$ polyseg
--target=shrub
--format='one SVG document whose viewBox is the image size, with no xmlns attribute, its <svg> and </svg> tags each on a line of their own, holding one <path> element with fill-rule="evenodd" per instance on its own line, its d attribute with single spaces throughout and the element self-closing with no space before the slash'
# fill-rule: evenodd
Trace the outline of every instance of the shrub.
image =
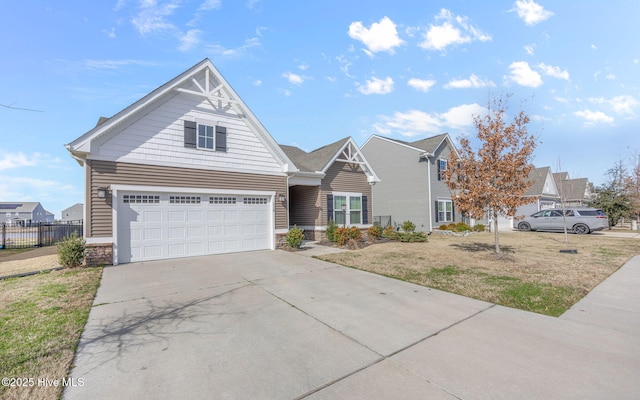
<svg viewBox="0 0 640 400">
<path fill-rule="evenodd" d="M 336 242 L 335 234 L 336 232 L 337 227 L 334 222 L 331 218 L 328 225 L 326 229 L 326 238 L 331 242 Z"/>
<path fill-rule="evenodd" d="M 294 225 L 294 227 L 290 229 L 286 236 L 286 242 L 288 246 L 292 248 L 299 249 L 301 246 L 304 236 L 303 230 Z"/>
<path fill-rule="evenodd" d="M 484 232 L 486 228 L 485 229 L 485 225 L 481 224 L 476 224 L 473 228 L 474 231 L 477 232 Z"/>
<path fill-rule="evenodd" d="M 382 237 L 392 239 L 396 238 L 395 237 L 397 232 L 396 231 L 391 225 L 387 225 L 389 226 L 385 227 L 382 233 Z"/>
<path fill-rule="evenodd" d="M 73 234 L 57 244 L 58 256 L 58 260 L 61 265 L 70 268 L 75 268 L 81 266 L 84 261 L 86 248 L 85 241 L 74 232 Z"/>
<path fill-rule="evenodd" d="M 463 222 L 460 222 L 454 225 L 453 230 L 457 232 L 470 231 L 471 229 L 467 224 Z"/>
<path fill-rule="evenodd" d="M 425 233 L 423 232 L 398 232 L 398 233 L 395 238 L 401 242 L 427 242 L 427 237 Z"/>
<path fill-rule="evenodd" d="M 359 228 L 354 226 L 354 227 L 349 228 L 349 238 L 354 240 L 358 241 L 362 239 L 362 232 Z"/>
<path fill-rule="evenodd" d="M 448 225 L 441 225 L 437 228 L 440 230 L 445 231 L 443 230 L 447 230 L 449 229 Z"/>
<path fill-rule="evenodd" d="M 334 240 L 339 246 L 343 246 L 349 241 L 350 237 L 350 235 L 349 228 L 343 228 L 340 227 L 336 228 L 334 236 L 335 240 Z"/>
<path fill-rule="evenodd" d="M 408 221 L 404 221 L 402 225 L 402 230 L 406 232 L 414 232 L 416 227 L 415 224 L 410 221 L 406 220 Z"/>
<path fill-rule="evenodd" d="M 369 240 L 374 241 L 381 237 L 383 232 L 382 231 L 381 227 L 377 225 L 375 225 L 367 229 L 367 236 Z"/>
</svg>

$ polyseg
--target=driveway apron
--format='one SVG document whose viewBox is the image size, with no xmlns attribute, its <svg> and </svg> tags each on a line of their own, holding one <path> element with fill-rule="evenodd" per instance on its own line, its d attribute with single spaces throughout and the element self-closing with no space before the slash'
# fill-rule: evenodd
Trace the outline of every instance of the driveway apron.
<svg viewBox="0 0 640 400">
<path fill-rule="evenodd" d="M 304 399 L 425 399 L 471 399 L 606 398 L 631 399 L 640 397 L 640 352 L 638 304 L 620 306 L 619 299 L 603 301 L 596 290 L 571 310 L 566 318 L 554 318 L 498 306 L 281 251 L 254 252 L 140 263 L 105 268 L 102 281 L 78 348 L 71 376 L 84 384 L 65 388 L 64 399 Z M 640 257 L 635 257 L 622 271 L 627 285 L 640 284 Z M 603 307 L 616 310 L 616 316 L 602 322 Z"/>
</svg>

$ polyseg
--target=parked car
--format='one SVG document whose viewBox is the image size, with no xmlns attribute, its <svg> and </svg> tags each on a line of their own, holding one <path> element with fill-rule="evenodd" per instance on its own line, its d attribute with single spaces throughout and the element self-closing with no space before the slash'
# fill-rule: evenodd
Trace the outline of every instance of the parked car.
<svg viewBox="0 0 640 400">
<path fill-rule="evenodd" d="M 593 208 L 568 208 L 565 214 L 566 218 L 563 217 L 562 210 L 556 209 L 543 210 L 535 213 L 525 218 L 518 222 L 517 228 L 522 231 L 538 230 L 545 231 L 564 231 L 565 219 L 568 231 L 572 231 L 577 234 L 587 234 L 608 228 L 608 217 L 602 210 Z"/>
</svg>

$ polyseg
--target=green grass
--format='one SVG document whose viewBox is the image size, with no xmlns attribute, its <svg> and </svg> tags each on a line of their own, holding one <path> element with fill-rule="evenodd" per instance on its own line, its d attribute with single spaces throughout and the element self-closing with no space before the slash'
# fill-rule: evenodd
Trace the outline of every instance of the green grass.
<svg viewBox="0 0 640 400">
<path fill-rule="evenodd" d="M 102 268 L 90 268 L 88 269 L 62 271 L 0 281 L 0 376 L 12 378 L 23 377 L 58 379 L 66 377 L 87 318 L 101 277 Z M 0 398 L 48 398 L 55 399 L 60 396 L 62 387 L 35 387 L 27 388 L 14 388 L 0 387 Z"/>
<path fill-rule="evenodd" d="M 387 274 L 387 276 L 409 282 L 494 303 L 505 306 L 552 316 L 559 316 L 574 304 L 583 294 L 577 290 L 568 286 L 558 287 L 546 283 L 536 282 L 524 282 L 519 278 L 507 276 L 496 276 L 473 270 L 464 270 L 453 265 L 449 265 L 442 268 L 396 268 L 395 273 Z M 475 288 L 470 292 L 469 287 Z"/>
</svg>

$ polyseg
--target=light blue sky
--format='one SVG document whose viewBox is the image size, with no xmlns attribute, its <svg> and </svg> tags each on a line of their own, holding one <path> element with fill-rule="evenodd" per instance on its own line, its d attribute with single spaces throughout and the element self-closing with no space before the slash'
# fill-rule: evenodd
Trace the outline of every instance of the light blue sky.
<svg viewBox="0 0 640 400">
<path fill-rule="evenodd" d="M 640 1 L 616 1 L 523 0 L 495 1 L 456 0 L 450 1 L 360 1 L 219 0 L 1 1 L 0 11 L 0 201 L 39 201 L 59 219 L 61 210 L 83 200 L 83 169 L 71 158 L 63 146 L 92 128 L 100 117 L 112 115 L 205 58 L 210 59 L 278 142 L 310 150 L 350 135 L 361 145 L 372 133 L 412 141 L 447 131 L 455 141 L 462 135 L 475 135 L 471 115 L 481 113 L 490 96 L 510 94 L 511 115 L 522 109 L 533 119 L 528 129 L 542 141 L 535 152 L 535 165 L 567 170 L 572 177 L 587 177 L 596 184 L 604 182 L 606 169 L 640 149 L 639 123 L 640 103 Z"/>
</svg>

